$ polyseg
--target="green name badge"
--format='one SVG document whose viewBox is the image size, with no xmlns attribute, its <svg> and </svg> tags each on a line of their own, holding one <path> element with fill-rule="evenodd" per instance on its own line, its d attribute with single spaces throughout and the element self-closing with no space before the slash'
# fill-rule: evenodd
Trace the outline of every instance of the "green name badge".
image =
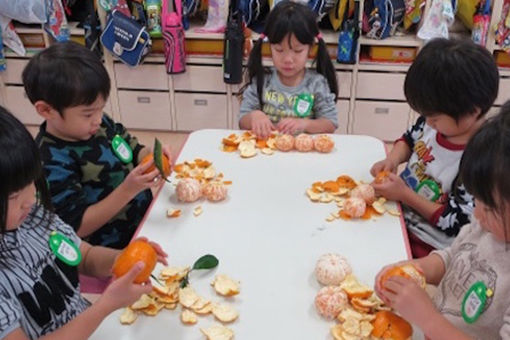
<svg viewBox="0 0 510 340">
<path fill-rule="evenodd" d="M 466 293 L 463 299 L 461 309 L 461 313 L 463 318 L 465 322 L 470 324 L 475 322 L 479 317 L 483 311 L 486 303 L 487 297 L 491 297 L 493 293 L 492 290 L 487 288 L 483 281 L 478 281 L 471 286 Z"/>
<path fill-rule="evenodd" d="M 304 94 L 299 94 L 296 98 L 293 109 L 297 116 L 301 117 L 305 117 L 309 116 L 313 107 L 314 99 L 313 95 L 311 94 L 306 93 Z"/>
<path fill-rule="evenodd" d="M 133 153 L 131 148 L 128 144 L 121 136 L 117 135 L 116 134 L 112 141 L 112 147 L 113 151 L 118 158 L 123 162 L 127 164 L 128 163 L 130 163 L 133 159 Z"/>
<path fill-rule="evenodd" d="M 71 266 L 77 266 L 81 262 L 82 256 L 80 251 L 78 247 L 68 238 L 62 234 L 52 230 L 49 240 L 49 245 L 51 250 L 56 256 L 58 258 L 65 263 Z"/>
<path fill-rule="evenodd" d="M 422 181 L 418 186 L 415 191 L 421 196 L 426 198 L 430 201 L 434 202 L 439 198 L 440 194 L 440 189 L 437 183 L 429 179 Z"/>
</svg>

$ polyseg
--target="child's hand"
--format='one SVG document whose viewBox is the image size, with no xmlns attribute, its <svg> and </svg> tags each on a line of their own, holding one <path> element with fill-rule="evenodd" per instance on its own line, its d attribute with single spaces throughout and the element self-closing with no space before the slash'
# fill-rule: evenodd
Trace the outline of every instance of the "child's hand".
<svg viewBox="0 0 510 340">
<path fill-rule="evenodd" d="M 400 176 L 393 173 L 389 173 L 385 180 L 381 183 L 377 183 L 373 182 L 371 184 L 375 190 L 377 196 L 382 196 L 389 200 L 397 201 L 401 201 L 406 191 L 410 189 L 405 183 Z"/>
<path fill-rule="evenodd" d="M 130 305 L 139 299 L 142 294 L 146 294 L 152 291 L 152 286 L 148 280 L 145 284 L 135 284 L 133 281 L 137 275 L 141 272 L 144 267 L 144 262 L 137 262 L 126 274 L 121 277 L 114 279 L 101 296 L 99 301 L 107 306 L 111 311 Z"/>
<path fill-rule="evenodd" d="M 299 118 L 285 118 L 281 120 L 280 121 L 276 127 L 278 131 L 285 134 L 289 134 L 293 135 L 305 131 L 308 121 L 307 119 Z"/>
<path fill-rule="evenodd" d="M 410 322 L 421 326 L 431 314 L 437 311 L 432 301 L 424 289 L 417 285 L 413 280 L 398 276 L 389 277 L 385 284 L 385 288 L 378 294 L 385 303 L 396 310 L 403 318 Z"/>
<path fill-rule="evenodd" d="M 166 258 L 168 257 L 168 254 L 163 250 L 159 244 L 152 241 L 150 241 L 145 237 L 139 237 L 135 239 L 137 240 L 141 240 L 146 241 L 153 247 L 157 254 L 157 261 L 163 264 L 164 265 L 168 265 Z"/>
<path fill-rule="evenodd" d="M 128 193 L 130 195 L 134 197 L 141 191 L 149 188 L 156 187 L 160 184 L 161 180 L 162 179 L 154 180 L 160 175 L 158 170 L 156 169 L 146 174 L 143 174 L 153 165 L 153 161 L 148 162 L 140 164 L 133 169 L 126 177 L 122 183 L 122 185 Z"/>
<path fill-rule="evenodd" d="M 257 110 L 250 113 L 251 119 L 251 130 L 255 133 L 257 137 L 264 139 L 268 137 L 275 128 L 273 124 L 267 115 L 261 111 Z"/>
<path fill-rule="evenodd" d="M 370 170 L 371 175 L 375 177 L 381 172 L 383 171 L 387 171 L 395 173 L 396 171 L 397 166 L 390 160 L 387 157 L 386 159 L 379 161 L 374 164 Z"/>
<path fill-rule="evenodd" d="M 411 261 L 405 260 L 404 261 L 400 261 L 383 267 L 378 273 L 376 276 L 374 286 L 376 294 L 386 303 L 388 302 L 383 300 L 383 295 L 384 294 L 380 294 L 383 290 L 384 289 L 381 284 L 381 278 L 386 272 L 392 268 L 399 266 L 402 266 L 406 264 L 411 263 L 419 268 L 419 266 Z"/>
</svg>

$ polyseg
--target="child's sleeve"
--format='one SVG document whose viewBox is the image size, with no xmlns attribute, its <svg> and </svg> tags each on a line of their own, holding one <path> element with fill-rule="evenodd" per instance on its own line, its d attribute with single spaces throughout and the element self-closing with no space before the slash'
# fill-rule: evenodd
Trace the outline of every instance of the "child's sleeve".
<svg viewBox="0 0 510 340">
<path fill-rule="evenodd" d="M 115 133 L 121 136 L 130 146 L 133 151 L 133 161 L 135 165 L 137 165 L 138 155 L 139 153 L 145 146 L 139 143 L 136 137 L 129 134 L 126 128 L 120 123 L 114 122 L 110 117 L 105 114 L 103 117 L 107 125 L 113 127 Z"/>
<path fill-rule="evenodd" d="M 13 331 L 21 327 L 20 320 L 22 313 L 21 307 L 16 299 L 10 298 L 8 294 L 4 291 L 0 291 L 0 339 L 3 339 Z"/>
<path fill-rule="evenodd" d="M 448 195 L 447 200 L 433 215 L 429 221 L 431 224 L 436 226 L 448 236 L 456 236 L 462 227 L 470 222 L 470 216 L 472 215 L 474 207 L 474 197 L 468 193 L 464 186 L 460 181 L 458 175 L 454 182 L 452 191 Z"/>
<path fill-rule="evenodd" d="M 242 94 L 242 98 L 239 115 L 239 119 L 246 115 L 255 110 L 261 110 L 260 103 L 257 95 L 256 82 L 254 79 L 250 85 L 246 87 L 246 88 Z"/>
<path fill-rule="evenodd" d="M 470 224 L 464 227 L 456 238 L 455 238 L 450 246 L 443 249 L 434 250 L 431 254 L 433 253 L 440 256 L 443 261 L 445 268 L 449 267 L 454 254 L 455 254 L 459 251 L 459 247 L 465 242 L 464 240 L 468 237 L 470 233 L 474 231 L 474 225 Z"/>
<path fill-rule="evenodd" d="M 338 127 L 338 121 L 337 110 L 335 100 L 335 94 L 331 92 L 327 80 L 323 76 L 319 76 L 317 81 L 313 92 L 314 96 L 314 101 L 313 110 L 316 119 L 319 118 L 323 118 L 327 119 L 331 121 L 335 127 Z"/>
<path fill-rule="evenodd" d="M 408 145 L 411 150 L 413 150 L 415 142 L 420 138 L 424 129 L 426 122 L 424 117 L 420 116 L 416 121 L 414 125 L 410 128 L 398 139 L 394 142 L 401 141 L 403 141 Z"/>
</svg>

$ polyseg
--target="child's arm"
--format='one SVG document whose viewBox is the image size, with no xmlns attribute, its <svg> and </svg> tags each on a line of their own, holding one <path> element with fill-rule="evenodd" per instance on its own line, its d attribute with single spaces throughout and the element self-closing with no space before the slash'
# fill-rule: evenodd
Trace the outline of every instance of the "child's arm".
<svg viewBox="0 0 510 340">
<path fill-rule="evenodd" d="M 243 90 L 239 114 L 239 126 L 241 129 L 253 131 L 256 135 L 262 138 L 267 138 L 275 127 L 269 118 L 262 110 L 259 99 L 257 94 L 256 81 L 254 78 L 252 82 Z"/>
<path fill-rule="evenodd" d="M 453 325 L 437 310 L 431 299 L 423 289 L 410 279 L 397 276 L 392 276 L 385 283 L 384 296 L 383 300 L 391 307 L 395 309 L 403 318 L 419 327 L 429 339 L 451 339 L 466 340 L 471 338 Z"/>
<path fill-rule="evenodd" d="M 113 217 L 140 192 L 146 189 L 159 186 L 161 182 L 153 180 L 160 174 L 157 169 L 144 175 L 144 173 L 152 164 L 152 162 L 144 164 L 140 164 L 131 171 L 121 184 L 102 200 L 94 204 L 87 207 L 83 215 L 77 234 L 81 237 L 87 236 L 99 229 Z"/>
<path fill-rule="evenodd" d="M 412 208 L 426 219 L 430 221 L 434 215 L 443 206 L 440 204 L 432 202 L 413 191 L 402 179 L 401 177 L 391 172 L 382 183 L 372 183 L 377 195 L 380 195 L 389 200 L 398 201 L 404 203 Z"/>
<path fill-rule="evenodd" d="M 375 177 L 379 172 L 383 171 L 387 171 L 395 173 L 397 171 L 397 167 L 402 163 L 408 161 L 412 153 L 412 151 L 410 147 L 404 139 L 398 139 L 395 143 L 391 151 L 384 160 L 379 161 L 374 164 L 370 170 L 370 173 Z"/>
<path fill-rule="evenodd" d="M 112 312 L 119 308 L 133 304 L 143 293 L 149 293 L 152 289 L 151 283 L 143 285 L 133 283 L 134 278 L 138 275 L 143 268 L 143 263 L 137 263 L 128 273 L 112 282 L 98 300 L 74 319 L 70 321 L 65 325 L 51 333 L 39 338 L 46 340 L 64 340 L 73 339 L 75 340 L 88 339 L 106 317 Z M 5 339 L 8 340 L 22 340 L 29 339 L 20 327 L 9 334 Z"/>
<path fill-rule="evenodd" d="M 275 127 L 267 115 L 263 112 L 259 110 L 256 110 L 242 116 L 239 122 L 240 129 L 250 130 L 254 132 L 258 137 L 264 138 L 268 137 L 275 128 Z"/>
<path fill-rule="evenodd" d="M 468 193 L 458 178 L 455 179 L 452 190 L 448 195 L 446 202 L 443 204 L 432 202 L 418 194 L 408 187 L 400 177 L 394 174 L 390 174 L 385 182 L 379 184 L 375 183 L 372 184 L 377 194 L 381 195 L 390 200 L 400 201 L 406 204 L 412 208 L 428 221 L 431 225 L 435 226 L 449 236 L 456 236 L 459 232 L 462 226 L 466 225 L 469 221 L 474 208 L 474 197 Z"/>
</svg>

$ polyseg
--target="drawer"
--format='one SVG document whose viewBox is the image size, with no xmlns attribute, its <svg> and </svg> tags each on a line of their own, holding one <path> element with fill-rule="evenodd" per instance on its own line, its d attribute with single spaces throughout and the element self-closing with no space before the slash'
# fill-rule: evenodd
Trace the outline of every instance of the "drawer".
<svg viewBox="0 0 510 340">
<path fill-rule="evenodd" d="M 227 97 L 224 95 L 204 94 L 183 93 L 175 93 L 176 115 L 177 130 L 182 131 L 192 131 L 200 129 L 213 128 L 217 128 L 224 129 L 228 127 L 227 108 Z"/>
<path fill-rule="evenodd" d="M 37 112 L 27 97 L 24 88 L 21 86 L 6 86 L 6 94 L 5 103 L 8 110 L 12 113 L 23 123 L 29 125 L 38 125 L 42 123 L 43 119 Z"/>
<path fill-rule="evenodd" d="M 494 105 L 501 105 L 510 99 L 510 78 L 500 78 L 499 89 L 498 96 L 495 101 Z"/>
<path fill-rule="evenodd" d="M 405 78 L 405 74 L 395 73 L 360 72 L 359 71 L 356 88 L 356 98 L 371 99 L 382 99 L 405 100 L 403 87 Z"/>
<path fill-rule="evenodd" d="M 352 77 L 352 73 L 350 72 L 337 72 L 337 79 L 339 88 L 339 92 L 338 97 L 341 98 L 350 98 L 351 87 Z"/>
<path fill-rule="evenodd" d="M 172 129 L 171 107 L 168 93 L 160 92 L 150 92 L 134 91 L 118 90 L 120 114 L 122 123 L 128 128 L 142 129 L 159 130 L 164 130 L 168 131 Z"/>
<path fill-rule="evenodd" d="M 18 84 L 23 85 L 22 78 L 22 73 L 25 67 L 29 61 L 28 59 L 20 59 L 6 58 L 6 69 L 3 75 L 5 83 L 10 84 Z"/>
<path fill-rule="evenodd" d="M 115 63 L 114 66 L 116 82 L 118 88 L 139 89 L 146 89 L 167 90 L 169 89 L 168 82 L 168 76 L 165 70 L 164 64 L 146 64 L 140 65 L 135 68 L 128 67 L 128 66 L 121 63 Z"/>
<path fill-rule="evenodd" d="M 337 109 L 338 113 L 338 127 L 335 131 L 335 133 L 342 134 L 347 134 L 348 132 L 348 125 L 349 103 L 350 105 L 349 100 L 338 100 L 336 104 Z"/>
<path fill-rule="evenodd" d="M 223 72 L 221 66 L 188 66 L 185 73 L 173 75 L 174 86 L 174 90 L 195 91 L 226 92 L 226 86 L 223 80 Z"/>
<path fill-rule="evenodd" d="M 353 134 L 370 135 L 385 141 L 393 141 L 401 136 L 407 130 L 408 126 L 410 111 L 410 107 L 405 103 L 383 102 L 361 101 L 356 101 L 355 104 L 353 118 Z"/>
</svg>

